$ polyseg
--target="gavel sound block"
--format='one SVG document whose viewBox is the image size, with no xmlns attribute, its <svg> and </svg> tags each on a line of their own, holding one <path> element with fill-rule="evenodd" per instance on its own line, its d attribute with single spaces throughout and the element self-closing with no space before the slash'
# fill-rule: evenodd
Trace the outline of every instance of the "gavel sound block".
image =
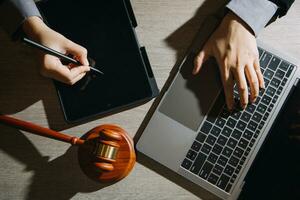
<svg viewBox="0 0 300 200">
<path fill-rule="evenodd" d="M 0 115 L 0 123 L 4 124 L 42 136 L 69 143 L 78 146 L 78 158 L 79 164 L 83 172 L 91 179 L 104 183 L 112 183 L 118 181 L 127 176 L 134 166 L 136 158 L 133 142 L 125 130 L 115 125 L 101 125 L 91 130 L 80 138 L 69 136 L 47 128 L 41 127 L 32 123 L 20 120 L 4 115 Z"/>
</svg>

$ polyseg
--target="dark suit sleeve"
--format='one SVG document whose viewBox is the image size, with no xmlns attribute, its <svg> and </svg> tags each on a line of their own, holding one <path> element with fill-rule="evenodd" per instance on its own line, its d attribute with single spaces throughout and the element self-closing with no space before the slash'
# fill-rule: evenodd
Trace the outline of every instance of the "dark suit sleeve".
<svg viewBox="0 0 300 200">
<path fill-rule="evenodd" d="M 41 17 L 40 13 L 37 8 L 33 0 L 0 0 L 0 26 L 13 37 L 15 33 L 16 33 L 20 26 L 24 21 L 27 18 L 31 16 L 36 16 Z"/>
<path fill-rule="evenodd" d="M 279 16 L 280 17 L 285 15 L 291 6 L 293 4 L 294 0 L 269 0 L 272 1 L 274 3 L 279 7 L 277 13 Z"/>
</svg>

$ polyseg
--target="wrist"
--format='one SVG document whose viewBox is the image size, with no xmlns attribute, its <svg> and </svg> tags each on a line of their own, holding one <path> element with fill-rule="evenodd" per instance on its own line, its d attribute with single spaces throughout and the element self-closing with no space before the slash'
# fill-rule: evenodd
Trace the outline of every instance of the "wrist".
<svg viewBox="0 0 300 200">
<path fill-rule="evenodd" d="M 254 36 L 255 35 L 253 31 L 249 25 L 238 16 L 234 13 L 230 11 L 229 11 L 225 17 L 224 16 L 223 22 L 225 25 L 226 26 L 236 26 L 243 27 L 245 29 Z"/>
<path fill-rule="evenodd" d="M 27 18 L 24 22 L 22 26 L 23 30 L 26 35 L 32 39 L 37 40 L 39 40 L 40 36 L 44 30 L 48 28 L 47 26 L 40 17 L 34 16 L 30 16 L 32 17 Z"/>
</svg>

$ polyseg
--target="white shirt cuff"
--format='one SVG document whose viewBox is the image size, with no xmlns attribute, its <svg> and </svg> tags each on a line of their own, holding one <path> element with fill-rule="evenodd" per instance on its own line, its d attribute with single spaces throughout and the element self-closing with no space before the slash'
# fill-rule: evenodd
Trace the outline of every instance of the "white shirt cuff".
<svg viewBox="0 0 300 200">
<path fill-rule="evenodd" d="M 227 5 L 226 7 L 236 14 L 238 16 L 246 23 L 247 23 L 257 37 L 259 33 L 268 23 L 274 15 L 278 9 L 277 5 L 268 0 L 231 0 Z"/>
</svg>

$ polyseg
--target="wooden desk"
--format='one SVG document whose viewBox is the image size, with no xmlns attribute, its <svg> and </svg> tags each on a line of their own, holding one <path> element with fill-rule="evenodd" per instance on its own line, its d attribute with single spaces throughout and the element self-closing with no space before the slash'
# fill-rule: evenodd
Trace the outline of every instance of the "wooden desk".
<svg viewBox="0 0 300 200">
<path fill-rule="evenodd" d="M 168 179 L 173 174 L 166 171 L 164 176 L 160 175 L 141 164 L 137 162 L 133 171 L 127 178 L 116 184 L 106 187 L 95 183 L 86 178 L 81 172 L 77 164 L 76 149 L 71 148 L 67 144 L 36 136 L 0 125 L 0 199 L 111 199 L 196 199 L 200 197 L 204 199 L 214 199 L 211 195 L 187 182 L 182 183 L 189 191 L 175 183 L 181 181 L 180 177 Z M 13 115 L 21 119 L 26 120 L 73 135 L 79 136 L 97 125 L 105 123 L 115 123 L 120 125 L 134 136 L 150 106 L 151 102 L 139 107 L 117 114 L 74 127 L 70 127 L 64 122 L 55 91 L 51 81 L 42 77 L 38 73 L 38 68 L 31 50 L 11 43 L 6 35 L 1 30 L 0 35 L 0 112 Z M 183 56 L 191 42 L 205 16 L 213 12 L 214 7 L 206 7 L 197 11 L 203 0 L 154 0 L 150 1 L 144 0 L 132 0 L 133 6 L 138 23 L 137 34 L 141 43 L 146 46 L 156 79 L 161 89 L 176 61 Z M 299 60 L 300 40 L 300 2 L 296 1 L 287 16 L 268 27 L 260 36 L 263 41 Z M 223 3 L 219 0 L 212 3 L 216 4 Z"/>
</svg>

